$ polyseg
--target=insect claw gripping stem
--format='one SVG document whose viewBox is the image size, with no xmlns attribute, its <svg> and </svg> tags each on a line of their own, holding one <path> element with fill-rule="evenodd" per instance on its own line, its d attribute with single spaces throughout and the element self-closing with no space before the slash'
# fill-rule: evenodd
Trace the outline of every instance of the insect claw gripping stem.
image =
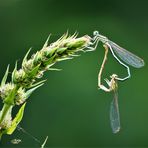
<svg viewBox="0 0 148 148">
<path fill-rule="evenodd" d="M 98 36 L 94 33 L 93 32 L 94 37 L 89 39 L 91 39 L 91 42 L 90 42 L 88 47 L 86 48 L 89 49 L 84 51 L 88 52 L 91 51 L 95 51 L 97 47 L 100 40 L 98 40 L 100 39 L 96 37 Z M 94 47 L 90 47 L 94 45 L 95 45 Z M 94 32 L 95 32 L 95 31 L 94 30 Z"/>
</svg>

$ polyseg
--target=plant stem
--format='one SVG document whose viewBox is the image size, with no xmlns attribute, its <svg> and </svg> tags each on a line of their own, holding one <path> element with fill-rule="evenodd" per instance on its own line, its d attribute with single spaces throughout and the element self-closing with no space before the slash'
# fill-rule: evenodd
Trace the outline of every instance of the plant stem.
<svg viewBox="0 0 148 148">
<path fill-rule="evenodd" d="M 17 126 L 21 121 L 22 120 L 25 107 L 26 103 L 24 103 L 35 90 L 44 84 L 45 80 L 38 81 L 38 79 L 42 78 L 44 72 L 49 70 L 51 69 L 53 70 L 52 66 L 56 63 L 60 61 L 71 59 L 76 56 L 75 52 L 85 51 L 84 49 L 90 46 L 91 41 L 91 37 L 90 37 L 86 35 L 79 38 L 77 38 L 77 34 L 70 36 L 66 33 L 59 39 L 55 42 L 49 45 L 48 44 L 49 37 L 47 40 L 44 45 L 40 51 L 38 51 L 34 54 L 28 59 L 28 55 L 29 55 L 31 49 L 30 48 L 23 60 L 21 68 L 17 71 L 17 63 L 16 61 L 15 67 L 12 73 L 11 78 L 12 78 L 11 82 L 6 82 L 9 71 L 9 66 L 8 66 L 4 76 L 1 83 L 0 90 L 0 96 L 2 99 L 4 104 L 2 109 L 0 113 L 0 135 L 7 134 L 11 135 L 15 130 Z M 12 108 L 16 106 L 17 105 L 21 106 L 19 110 L 14 119 L 12 119 Z"/>
<path fill-rule="evenodd" d="M 8 115 L 10 115 L 13 107 L 13 105 L 7 104 L 5 103 L 3 106 L 2 110 L 0 114 L 0 123 L 2 123 L 5 119 L 7 116 Z"/>
</svg>

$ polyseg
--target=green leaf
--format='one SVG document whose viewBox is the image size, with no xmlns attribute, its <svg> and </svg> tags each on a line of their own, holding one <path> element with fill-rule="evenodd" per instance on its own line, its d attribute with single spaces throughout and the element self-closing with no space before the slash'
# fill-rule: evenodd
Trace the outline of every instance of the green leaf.
<svg viewBox="0 0 148 148">
<path fill-rule="evenodd" d="M 46 81 L 48 80 L 42 80 L 38 82 L 31 85 L 32 86 L 30 86 L 26 88 L 31 88 L 41 84 L 45 82 Z"/>
<path fill-rule="evenodd" d="M 12 76 L 12 82 L 14 83 L 16 81 L 15 77 L 15 73 L 17 70 L 17 62 L 16 60 L 14 71 L 13 69 Z"/>
<path fill-rule="evenodd" d="M 48 45 L 48 43 L 51 35 L 50 33 L 47 39 L 42 48 L 43 49 L 47 47 Z"/>
<path fill-rule="evenodd" d="M 24 64 L 27 60 L 27 58 L 32 48 L 30 48 L 26 54 L 23 60 L 22 65 L 24 65 Z"/>
<path fill-rule="evenodd" d="M 51 64 L 54 63 L 54 59 L 56 54 L 53 55 L 53 56 L 48 59 L 49 60 L 44 61 L 44 65 L 46 66 Z"/>
<path fill-rule="evenodd" d="M 37 88 L 41 87 L 44 83 L 40 83 L 42 84 L 35 86 L 37 87 L 32 88 L 27 91 L 26 92 L 26 98 L 28 98 Z"/>
<path fill-rule="evenodd" d="M 62 48 L 58 48 L 57 50 L 57 54 L 61 54 L 68 49 L 66 48 L 68 47 L 64 47 Z"/>
<path fill-rule="evenodd" d="M 6 133 L 9 135 L 11 135 L 15 130 L 18 124 L 19 124 L 23 117 L 24 111 L 26 104 L 27 103 L 24 103 L 19 110 L 15 118 L 13 119 L 11 127 L 6 130 Z"/>
<path fill-rule="evenodd" d="M 5 118 L 6 118 L 10 119 L 11 117 L 11 113 L 13 105 L 9 104 L 7 104 L 5 103 L 0 113 L 0 123 L 2 123 Z"/>
<path fill-rule="evenodd" d="M 30 78 L 34 77 L 34 75 L 35 77 L 40 67 L 40 64 L 39 64 L 31 70 L 28 74 Z"/>
<path fill-rule="evenodd" d="M 1 82 L 1 86 L 5 85 L 8 75 L 9 71 L 9 65 L 8 65 L 5 73 L 3 78 Z"/>
<path fill-rule="evenodd" d="M 54 56 L 58 48 L 59 47 L 55 47 L 53 48 L 49 48 L 47 51 L 47 57 L 50 58 Z"/>
<path fill-rule="evenodd" d="M 67 32 L 62 35 L 56 42 L 57 44 L 57 42 L 61 42 L 62 41 L 68 37 L 68 29 Z"/>
<path fill-rule="evenodd" d="M 69 56 L 76 57 L 78 57 L 82 55 L 74 54 L 69 54 Z"/>
<path fill-rule="evenodd" d="M 16 93 L 17 90 L 15 86 L 10 93 L 4 100 L 3 102 L 7 104 L 14 105 L 14 100 Z"/>
<path fill-rule="evenodd" d="M 63 69 L 54 68 L 50 68 L 47 70 L 56 71 L 61 71 Z"/>
<path fill-rule="evenodd" d="M 59 62 L 59 61 L 70 60 L 74 58 L 72 57 L 65 57 L 55 60 Z"/>
</svg>

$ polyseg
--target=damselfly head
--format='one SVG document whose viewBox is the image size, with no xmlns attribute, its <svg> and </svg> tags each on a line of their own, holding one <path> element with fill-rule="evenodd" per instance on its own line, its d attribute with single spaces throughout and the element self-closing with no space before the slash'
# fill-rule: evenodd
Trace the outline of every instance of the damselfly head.
<svg viewBox="0 0 148 148">
<path fill-rule="evenodd" d="M 95 31 L 93 32 L 94 38 L 95 41 L 96 39 L 102 41 L 100 42 L 106 43 L 108 40 L 108 38 L 100 34 L 99 31 Z"/>
<path fill-rule="evenodd" d="M 98 36 L 99 35 L 99 31 L 96 31 L 96 29 L 93 33 L 94 36 Z"/>
</svg>

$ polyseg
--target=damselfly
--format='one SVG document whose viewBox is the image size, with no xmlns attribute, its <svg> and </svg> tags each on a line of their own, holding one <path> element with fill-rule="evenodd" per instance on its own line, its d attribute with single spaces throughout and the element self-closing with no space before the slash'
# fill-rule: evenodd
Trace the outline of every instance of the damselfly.
<svg viewBox="0 0 148 148">
<path fill-rule="evenodd" d="M 144 60 L 130 52 L 123 48 L 118 45 L 110 40 L 106 37 L 100 34 L 99 33 L 98 31 L 94 31 L 94 37 L 92 39 L 93 42 L 89 44 L 94 45 L 96 46 L 94 47 L 87 47 L 89 50 L 86 51 L 91 51 L 96 49 L 99 42 L 100 41 L 104 44 L 108 46 L 112 54 L 117 61 L 122 65 L 127 68 L 128 76 L 124 77 L 125 78 L 120 78 L 118 77 L 115 79 L 120 80 L 122 81 L 127 79 L 131 76 L 129 67 L 128 65 L 133 66 L 133 67 L 138 68 L 140 68 L 144 66 Z M 127 64 L 128 64 L 127 66 L 126 64 Z"/>
<path fill-rule="evenodd" d="M 110 106 L 110 120 L 111 126 L 113 133 L 116 133 L 120 131 L 120 117 L 118 103 L 118 95 L 117 91 L 118 87 L 117 82 L 119 80 L 123 81 L 127 79 L 131 76 L 129 66 L 125 64 L 128 64 L 136 68 L 142 68 L 140 67 L 144 66 L 144 61 L 140 58 L 132 53 L 119 46 L 115 43 L 111 41 L 106 37 L 102 35 L 100 35 L 98 31 L 96 31 L 94 32 L 94 36 L 92 39 L 93 42 L 89 44 L 94 45 L 96 46 L 94 47 L 86 47 L 90 50 L 87 51 L 91 51 L 96 49 L 99 42 L 100 41 L 104 44 L 105 52 L 104 58 L 98 75 L 98 87 L 106 92 L 113 92 L 114 96 Z M 109 48 L 112 54 L 117 61 L 122 65 L 127 68 L 128 76 L 124 77 L 125 78 L 120 78 L 115 74 L 114 73 L 111 77 L 111 80 L 105 79 L 108 85 L 108 87 L 104 86 L 101 82 L 101 78 L 102 74 L 107 58 L 108 52 L 108 48 Z"/>
<path fill-rule="evenodd" d="M 104 59 L 103 60 L 98 76 L 98 83 L 99 89 L 101 89 L 105 91 L 106 92 L 112 92 L 114 93 L 114 97 L 111 103 L 110 108 L 110 120 L 111 126 L 113 133 L 116 133 L 120 131 L 120 118 L 118 104 L 118 100 L 117 87 L 118 89 L 117 80 L 118 76 L 116 74 L 112 74 L 110 82 L 108 79 L 105 79 L 106 82 L 108 86 L 108 88 L 102 84 L 101 83 L 101 78 L 103 70 L 104 67 L 107 59 L 108 50 L 108 46 L 106 45 L 104 45 L 105 51 Z"/>
</svg>

